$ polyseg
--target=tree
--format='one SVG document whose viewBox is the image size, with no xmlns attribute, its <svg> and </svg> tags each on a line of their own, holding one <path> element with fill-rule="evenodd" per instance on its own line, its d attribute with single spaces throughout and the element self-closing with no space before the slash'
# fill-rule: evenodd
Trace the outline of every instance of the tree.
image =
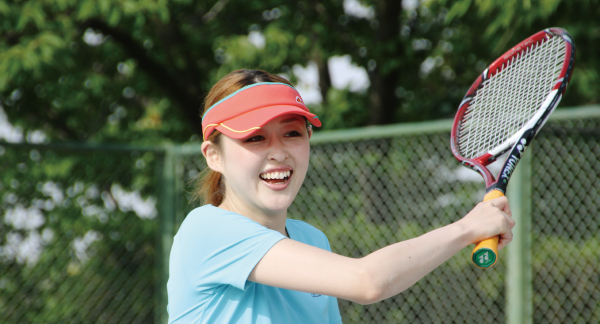
<svg viewBox="0 0 600 324">
<path fill-rule="evenodd" d="M 477 74 L 511 44 L 545 27 L 560 25 L 570 30 L 581 49 L 571 89 L 565 100 L 568 106 L 598 102 L 596 90 L 599 81 L 595 27 L 596 0 L 590 1 L 589 6 L 558 0 L 537 4 L 526 1 L 458 2 L 450 4 L 443 0 L 423 2 L 381 0 L 303 1 L 292 4 L 278 0 L 250 1 L 208 1 L 172 0 L 117 1 L 33 0 L 24 2 L 0 1 L 0 36 L 0 94 L 10 121 L 29 131 L 40 129 L 52 140 L 157 142 L 162 140 L 187 141 L 192 134 L 201 135 L 199 114 L 203 98 L 217 79 L 235 68 L 260 68 L 296 79 L 290 67 L 314 62 L 318 68 L 322 103 L 314 107 L 326 122 L 325 129 L 451 117 L 458 103 Z M 332 88 L 328 60 L 334 55 L 351 55 L 352 61 L 368 70 L 371 86 L 367 91 L 360 93 Z M 251 45 L 248 32 L 264 36 L 264 46 Z M 349 5 L 359 6 L 360 11 L 346 9 Z"/>
<path fill-rule="evenodd" d="M 565 96 L 560 106 L 565 107 L 598 103 L 600 98 L 596 90 L 600 85 L 600 75 L 598 66 L 600 54 L 600 48 L 597 44 L 600 37 L 595 19 L 600 13 L 600 1 L 596 0 L 584 1 L 563 1 L 559 0 L 543 1 L 516 0 L 506 1 L 480 1 L 462 0 L 452 3 L 447 17 L 450 25 L 455 25 L 463 32 L 468 32 L 469 38 L 477 39 L 485 50 L 482 54 L 488 55 L 489 59 L 495 58 L 514 45 L 534 33 L 549 27 L 561 27 L 566 29 L 573 38 L 576 46 L 576 60 L 574 73 Z M 440 5 L 448 5 L 449 1 L 439 0 Z M 472 28 L 481 25 L 480 29 Z"/>
<path fill-rule="evenodd" d="M 52 139 L 95 141 L 128 140 L 151 143 L 165 137 L 184 142 L 192 133 L 201 134 L 199 112 L 204 94 L 208 91 L 212 77 L 219 66 L 219 55 L 213 52 L 214 41 L 222 34 L 244 34 L 253 20 L 260 20 L 265 3 L 260 4 L 245 2 L 224 9 L 228 1 L 209 2 L 177 1 L 103 1 L 35 1 L 10 3 L 3 2 L 0 8 L 3 18 L 3 53 L 0 59 L 2 77 L 0 85 L 11 121 L 31 129 L 41 129 Z"/>
</svg>

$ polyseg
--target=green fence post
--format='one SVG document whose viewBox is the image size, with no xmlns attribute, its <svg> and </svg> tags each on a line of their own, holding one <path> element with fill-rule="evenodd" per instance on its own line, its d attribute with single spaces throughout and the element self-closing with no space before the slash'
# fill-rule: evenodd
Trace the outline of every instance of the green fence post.
<svg viewBox="0 0 600 324">
<path fill-rule="evenodd" d="M 517 224 L 513 229 L 514 239 L 508 246 L 506 289 L 506 319 L 508 324 L 532 324 L 532 277 L 531 254 L 531 223 L 532 201 L 532 182 L 531 184 L 533 152 L 525 152 L 512 177 L 507 193 L 511 208 L 513 218 Z"/>
<path fill-rule="evenodd" d="M 173 226 L 173 235 L 177 232 L 186 215 L 183 207 L 187 204 L 186 198 L 184 194 L 185 189 L 184 178 L 185 165 L 184 161 L 185 157 L 185 151 L 180 144 L 179 146 L 174 147 L 173 153 L 175 156 L 175 162 L 174 175 L 175 177 L 173 183 L 174 197 L 176 204 L 174 210 L 174 217 L 172 218 Z"/>
<path fill-rule="evenodd" d="M 157 299 L 155 313 L 155 323 L 166 324 L 168 321 L 167 305 L 168 301 L 166 284 L 168 280 L 169 264 L 169 255 L 173 240 L 174 230 L 174 219 L 176 207 L 176 198 L 175 191 L 176 183 L 176 156 L 173 147 L 169 146 L 165 149 L 160 177 L 159 200 L 159 222 L 158 237 L 157 258 L 158 268 L 157 293 L 156 291 Z"/>
</svg>

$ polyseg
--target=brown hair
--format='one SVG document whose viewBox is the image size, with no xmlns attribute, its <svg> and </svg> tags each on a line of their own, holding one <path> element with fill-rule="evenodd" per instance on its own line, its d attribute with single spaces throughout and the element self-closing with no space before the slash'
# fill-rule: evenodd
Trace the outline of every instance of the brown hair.
<svg viewBox="0 0 600 324">
<path fill-rule="evenodd" d="M 242 69 L 231 72 L 217 82 L 212 88 L 209 93 L 205 98 L 201 116 L 203 116 L 207 109 L 222 99 L 243 87 L 256 83 L 263 82 L 279 82 L 292 85 L 289 81 L 282 77 L 260 70 L 254 70 Z M 194 181 L 195 190 L 192 194 L 192 201 L 219 206 L 225 197 L 225 185 L 222 179 L 222 174 L 206 167 L 198 176 Z M 206 140 L 211 142 L 218 152 L 220 148 L 220 141 L 221 133 L 215 130 Z"/>
</svg>

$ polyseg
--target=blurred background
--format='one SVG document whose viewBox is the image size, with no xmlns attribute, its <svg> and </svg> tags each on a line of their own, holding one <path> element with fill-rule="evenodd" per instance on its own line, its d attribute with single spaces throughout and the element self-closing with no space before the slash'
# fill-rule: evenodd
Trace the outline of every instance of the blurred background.
<svg viewBox="0 0 600 324">
<path fill-rule="evenodd" d="M 600 322 L 600 257 L 599 226 L 600 87 L 600 1 L 596 0 L 468 0 L 328 1 L 222 0 L 200 1 L 176 0 L 34 0 L 0 2 L 0 323 L 165 323 L 167 266 L 171 239 L 187 212 L 196 206 L 189 203 L 190 182 L 204 166 L 200 152 L 202 99 L 218 79 L 238 68 L 262 69 L 286 77 L 294 83 L 313 112 L 324 122 L 315 132 L 310 172 L 289 217 L 308 221 L 328 234 L 334 252 L 358 258 L 380 247 L 415 236 L 458 219 L 482 199 L 484 185 L 478 174 L 460 167 L 449 150 L 450 120 L 471 83 L 495 58 L 526 37 L 547 27 L 563 27 L 573 36 L 577 48 L 575 71 L 555 118 L 550 121 L 531 148 L 530 159 L 510 185 L 526 189 L 518 209 L 531 215 L 528 246 L 535 246 L 520 257 L 527 262 L 521 269 L 528 287 L 517 287 L 528 306 L 519 317 L 509 308 L 511 273 L 503 263 L 483 272 L 470 266 L 466 249 L 405 293 L 368 307 L 340 301 L 344 323 L 451 323 L 490 322 L 581 323 Z"/>
</svg>

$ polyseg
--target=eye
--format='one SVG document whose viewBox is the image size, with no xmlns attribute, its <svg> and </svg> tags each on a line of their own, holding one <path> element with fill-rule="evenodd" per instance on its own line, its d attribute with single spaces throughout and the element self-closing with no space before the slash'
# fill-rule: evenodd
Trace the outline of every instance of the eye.
<svg viewBox="0 0 600 324">
<path fill-rule="evenodd" d="M 245 142 L 256 142 L 264 140 L 264 137 L 261 135 L 256 135 L 258 136 L 253 136 L 245 140 Z"/>
<path fill-rule="evenodd" d="M 287 137 L 296 137 L 301 136 L 303 135 L 299 132 L 295 130 L 293 131 L 291 131 L 286 134 Z"/>
</svg>

